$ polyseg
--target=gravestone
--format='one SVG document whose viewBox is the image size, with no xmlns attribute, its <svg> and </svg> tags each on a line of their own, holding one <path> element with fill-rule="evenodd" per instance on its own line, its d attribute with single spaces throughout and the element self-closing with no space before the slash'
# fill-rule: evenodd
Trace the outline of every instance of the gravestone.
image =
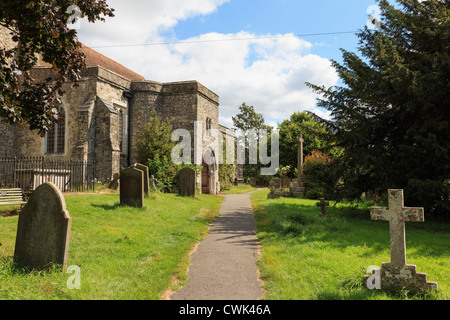
<svg viewBox="0 0 450 320">
<path fill-rule="evenodd" d="M 437 283 L 426 280 L 426 273 L 422 273 L 416 272 L 416 265 L 406 264 L 405 222 L 409 221 L 414 222 L 424 222 L 424 209 L 420 208 L 404 207 L 403 189 L 390 189 L 388 192 L 388 207 L 370 207 L 371 220 L 382 221 L 389 221 L 390 235 L 391 263 L 382 263 L 380 275 L 381 289 L 385 290 L 406 288 L 410 290 L 424 289 L 437 291 Z M 366 281 L 371 276 L 364 276 Z"/>
<path fill-rule="evenodd" d="M 278 189 L 282 187 L 281 183 L 282 183 L 281 179 L 276 177 L 277 178 L 273 178 L 273 187 L 276 189 Z"/>
<path fill-rule="evenodd" d="M 297 179 L 293 179 L 292 181 L 292 185 L 291 192 L 294 197 L 298 197 L 303 196 L 305 192 L 305 188 L 302 183 L 301 180 Z"/>
<path fill-rule="evenodd" d="M 250 180 L 250 184 L 251 186 L 255 186 L 256 184 L 256 177 L 251 177 Z"/>
<path fill-rule="evenodd" d="M 282 187 L 285 188 L 290 188 L 292 187 L 291 182 L 292 181 L 288 178 L 283 178 L 282 183 Z"/>
<path fill-rule="evenodd" d="M 179 194 L 183 196 L 195 196 L 196 190 L 196 177 L 195 170 L 189 167 L 183 167 L 179 172 Z"/>
<path fill-rule="evenodd" d="M 320 197 L 320 202 L 317 202 L 316 205 L 317 206 L 321 207 L 321 215 L 326 216 L 328 215 L 327 211 L 325 209 L 326 206 L 329 206 L 329 202 L 324 200 L 326 199 L 322 197 L 321 199 Z"/>
<path fill-rule="evenodd" d="M 113 176 L 113 180 L 110 183 L 108 187 L 110 189 L 114 190 L 118 190 L 119 186 L 119 179 L 120 175 L 117 173 L 116 172 Z"/>
<path fill-rule="evenodd" d="M 133 167 L 129 168 L 125 169 L 120 172 L 120 204 L 125 205 L 137 207 L 144 207 L 144 173 L 140 170 Z"/>
<path fill-rule="evenodd" d="M 137 163 L 133 166 L 137 169 L 143 171 L 144 177 L 144 194 L 148 194 L 149 192 L 149 174 L 148 167 L 144 165 Z"/>
<path fill-rule="evenodd" d="M 67 260 L 70 237 L 71 225 L 71 218 L 67 210 L 64 197 L 60 190 L 53 183 L 44 183 L 37 188 L 32 194 L 20 213 L 19 217 L 15 247 L 14 260 L 19 266 L 29 269 L 44 270 L 50 269 L 52 265 L 60 265 L 65 269 L 67 264 Z"/>
</svg>

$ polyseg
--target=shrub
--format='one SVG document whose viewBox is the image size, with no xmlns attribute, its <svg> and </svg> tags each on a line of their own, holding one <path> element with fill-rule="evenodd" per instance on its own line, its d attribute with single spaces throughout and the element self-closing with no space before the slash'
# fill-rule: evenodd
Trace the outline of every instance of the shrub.
<svg viewBox="0 0 450 320">
<path fill-rule="evenodd" d="M 336 188 L 340 177 L 339 170 L 339 165 L 337 161 L 332 160 L 330 156 L 318 150 L 313 150 L 312 153 L 305 158 L 303 170 L 303 181 L 307 184 L 306 197 L 314 199 L 317 199 L 321 197 L 325 197 L 329 199 L 334 198 L 336 194 Z"/>
</svg>

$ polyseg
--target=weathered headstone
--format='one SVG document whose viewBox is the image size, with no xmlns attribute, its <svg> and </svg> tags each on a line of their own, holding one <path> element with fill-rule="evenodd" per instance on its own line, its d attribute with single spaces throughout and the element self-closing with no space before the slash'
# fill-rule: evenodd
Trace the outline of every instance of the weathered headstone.
<svg viewBox="0 0 450 320">
<path fill-rule="evenodd" d="M 291 186 L 291 180 L 288 178 L 283 178 L 282 181 L 282 187 L 285 188 L 291 188 L 292 184 Z"/>
<path fill-rule="evenodd" d="M 28 269 L 45 270 L 51 268 L 52 265 L 60 265 L 65 269 L 67 264 L 67 260 L 70 237 L 71 225 L 71 218 L 67 210 L 64 197 L 60 190 L 53 183 L 44 183 L 35 190 L 30 197 L 27 203 L 23 208 L 19 216 L 16 241 L 15 245 L 14 260 L 20 266 Z"/>
<path fill-rule="evenodd" d="M 119 186 L 119 177 L 120 177 L 119 173 L 115 173 L 113 176 L 113 180 L 110 183 L 108 187 L 110 189 L 114 190 L 118 190 Z"/>
<path fill-rule="evenodd" d="M 276 177 L 277 178 L 273 178 L 273 184 L 274 188 L 278 189 L 282 187 L 281 183 L 281 179 Z"/>
<path fill-rule="evenodd" d="M 120 172 L 120 204 L 125 205 L 139 207 L 143 207 L 144 203 L 144 174 L 141 170 L 134 168 L 130 167 L 130 168 L 125 169 Z"/>
<path fill-rule="evenodd" d="M 420 208 L 404 207 L 403 189 L 390 189 L 388 192 L 388 203 L 389 207 L 371 207 L 370 212 L 371 220 L 382 220 L 389 221 L 390 233 L 391 263 L 382 263 L 380 276 L 382 290 L 397 289 L 406 288 L 414 290 L 421 288 L 427 290 L 437 290 L 437 283 L 426 280 L 426 273 L 422 273 L 416 272 L 416 266 L 412 265 L 406 264 L 405 224 L 406 221 L 419 222 L 424 222 L 424 209 Z M 366 281 L 369 276 L 366 276 Z"/>
<path fill-rule="evenodd" d="M 299 197 L 304 195 L 305 191 L 305 189 L 301 180 L 297 179 L 293 179 L 292 181 L 292 185 L 291 192 L 294 197 Z"/>
<path fill-rule="evenodd" d="M 321 199 L 320 197 L 320 202 L 317 202 L 316 205 L 317 206 L 321 207 L 321 215 L 327 216 L 328 214 L 326 210 L 325 209 L 326 206 L 329 206 L 329 202 L 324 200 L 326 199 L 322 197 Z"/>
<path fill-rule="evenodd" d="M 139 163 L 137 163 L 136 165 L 135 163 L 135 168 L 139 170 L 143 171 L 144 175 L 144 194 L 148 194 L 149 192 L 149 172 L 148 167 Z"/>
<path fill-rule="evenodd" d="M 251 177 L 250 180 L 250 184 L 251 186 L 255 186 L 256 184 L 256 177 Z"/>
<path fill-rule="evenodd" d="M 196 190 L 196 177 L 195 170 L 189 167 L 183 167 L 179 172 L 179 177 L 178 181 L 179 185 L 179 194 L 183 196 L 195 196 Z"/>
</svg>

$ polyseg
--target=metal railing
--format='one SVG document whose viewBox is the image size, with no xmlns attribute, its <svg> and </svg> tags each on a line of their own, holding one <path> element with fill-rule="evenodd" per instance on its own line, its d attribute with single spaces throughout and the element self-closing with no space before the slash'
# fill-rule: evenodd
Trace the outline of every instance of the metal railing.
<svg viewBox="0 0 450 320">
<path fill-rule="evenodd" d="M 12 158 L 0 158 L 0 188 L 20 188 L 25 191 L 33 191 L 41 184 L 47 182 L 51 182 L 57 186 L 62 192 L 81 192 L 95 189 L 95 165 L 94 161 L 83 161 L 54 159 L 42 157 L 16 157 Z"/>
</svg>

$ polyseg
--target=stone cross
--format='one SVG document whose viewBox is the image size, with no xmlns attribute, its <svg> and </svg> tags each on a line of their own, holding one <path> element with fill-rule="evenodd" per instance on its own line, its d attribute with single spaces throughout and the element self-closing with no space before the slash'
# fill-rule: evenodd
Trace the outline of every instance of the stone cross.
<svg viewBox="0 0 450 320">
<path fill-rule="evenodd" d="M 60 265 L 65 269 L 67 264 L 67 260 L 70 237 L 71 225 L 72 220 L 66 208 L 64 197 L 60 190 L 53 183 L 44 183 L 37 188 L 32 194 L 26 205 L 23 208 L 19 216 L 14 256 L 14 260 L 19 266 L 30 269 L 42 270 L 46 270 L 50 269 L 52 264 Z"/>
<path fill-rule="evenodd" d="M 325 209 L 325 206 L 329 206 L 329 202 L 324 200 L 326 199 L 322 197 L 323 198 L 320 198 L 321 201 L 316 203 L 316 207 L 317 206 L 321 207 L 321 214 L 324 215 L 328 215 Z"/>
<path fill-rule="evenodd" d="M 303 171 L 303 141 L 304 143 L 303 135 L 301 134 L 297 137 L 298 149 L 298 178 L 301 179 L 301 175 Z"/>
<path fill-rule="evenodd" d="M 406 265 L 406 255 L 405 232 L 405 221 L 424 222 L 424 209 L 422 208 L 404 207 L 403 189 L 390 189 L 388 192 L 388 203 L 389 207 L 371 207 L 370 210 L 371 220 L 384 220 L 389 221 L 390 231 L 391 262 L 394 267 L 401 268 Z"/>
</svg>

